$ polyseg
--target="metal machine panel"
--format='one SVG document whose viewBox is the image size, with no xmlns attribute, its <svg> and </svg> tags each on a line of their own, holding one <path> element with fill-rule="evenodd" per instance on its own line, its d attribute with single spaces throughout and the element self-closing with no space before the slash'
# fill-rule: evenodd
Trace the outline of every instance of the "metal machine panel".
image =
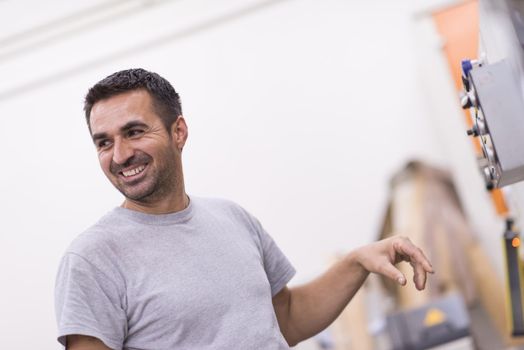
<svg viewBox="0 0 524 350">
<path fill-rule="evenodd" d="M 476 96 L 476 102 L 481 112 L 477 117 L 485 124 L 485 130 L 479 132 L 484 152 L 488 161 L 493 182 L 496 188 L 524 180 L 524 101 L 521 96 L 518 84 L 507 62 L 504 60 L 493 64 L 479 66 L 469 71 Z"/>
</svg>

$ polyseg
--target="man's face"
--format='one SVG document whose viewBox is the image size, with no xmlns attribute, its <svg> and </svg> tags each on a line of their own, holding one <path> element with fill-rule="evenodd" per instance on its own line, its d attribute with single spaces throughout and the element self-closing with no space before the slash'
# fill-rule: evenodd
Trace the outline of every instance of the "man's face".
<svg viewBox="0 0 524 350">
<path fill-rule="evenodd" d="M 174 191 L 181 185 L 182 175 L 180 153 L 186 138 L 177 134 L 177 126 L 182 118 L 173 124 L 171 130 L 167 131 L 162 121 L 156 113 L 153 106 L 151 97 L 146 90 L 135 90 L 120 94 L 98 102 L 93 106 L 90 116 L 90 124 L 93 140 L 98 152 L 99 161 L 102 169 L 109 180 L 125 197 L 135 202 L 150 203 L 160 200 Z"/>
</svg>

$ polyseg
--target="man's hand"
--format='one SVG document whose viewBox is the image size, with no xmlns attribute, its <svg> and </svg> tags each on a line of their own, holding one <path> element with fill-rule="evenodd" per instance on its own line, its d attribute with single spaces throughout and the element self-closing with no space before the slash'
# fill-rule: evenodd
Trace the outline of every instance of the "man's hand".
<svg viewBox="0 0 524 350">
<path fill-rule="evenodd" d="M 402 285 L 406 285 L 406 278 L 394 265 L 402 261 L 409 262 L 414 270 L 413 280 L 417 289 L 420 290 L 424 289 L 427 277 L 427 273 L 435 273 L 431 264 L 424 254 L 422 250 L 413 244 L 408 238 L 399 236 L 393 236 L 393 237 L 369 244 L 358 249 L 353 252 L 353 258 L 367 271 L 383 275 L 393 280 Z"/>
</svg>

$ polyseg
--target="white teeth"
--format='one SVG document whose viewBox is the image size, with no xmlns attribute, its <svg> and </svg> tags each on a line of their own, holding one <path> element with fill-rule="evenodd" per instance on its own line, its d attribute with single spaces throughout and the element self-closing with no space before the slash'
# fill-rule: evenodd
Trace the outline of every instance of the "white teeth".
<svg viewBox="0 0 524 350">
<path fill-rule="evenodd" d="M 137 168 L 122 172 L 122 174 L 126 177 L 132 176 L 137 174 L 143 171 L 145 167 L 145 165 L 142 165 L 138 167 Z"/>
</svg>

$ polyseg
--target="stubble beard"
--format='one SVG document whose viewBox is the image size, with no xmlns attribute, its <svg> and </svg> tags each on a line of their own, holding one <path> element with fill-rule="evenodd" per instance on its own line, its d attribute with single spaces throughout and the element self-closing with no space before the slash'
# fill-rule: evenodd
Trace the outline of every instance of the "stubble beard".
<svg viewBox="0 0 524 350">
<path fill-rule="evenodd" d="M 137 203 L 150 204 L 157 202 L 173 193 L 175 193 L 179 184 L 180 180 L 176 170 L 176 160 L 175 155 L 169 152 L 165 156 L 156 160 L 156 168 L 152 169 L 152 157 L 146 154 L 140 155 L 143 160 L 146 155 L 149 159 L 147 172 L 152 172 L 144 179 L 135 185 L 128 185 L 120 183 L 117 177 L 116 181 L 112 181 L 115 187 L 126 199 Z M 143 186 L 144 188 L 140 190 L 133 188 L 136 186 Z M 135 161 L 130 164 L 136 163 Z"/>
</svg>

